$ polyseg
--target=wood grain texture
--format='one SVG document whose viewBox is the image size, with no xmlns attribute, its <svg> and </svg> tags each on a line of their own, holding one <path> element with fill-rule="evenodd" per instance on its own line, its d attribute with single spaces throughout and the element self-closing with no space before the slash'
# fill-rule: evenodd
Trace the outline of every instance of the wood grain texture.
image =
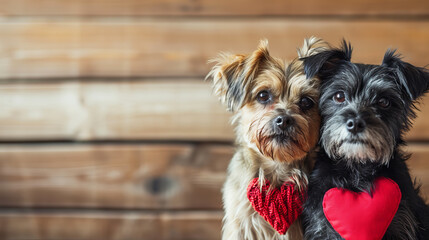
<svg viewBox="0 0 429 240">
<path fill-rule="evenodd" d="M 0 206 L 7 207 L 19 206 L 34 207 L 70 207 L 93 208 L 154 209 L 221 209 L 221 201 L 220 190 L 226 174 L 226 168 L 232 153 L 232 147 L 220 145 L 152 145 L 119 145 L 95 146 L 77 145 L 0 146 Z"/>
<path fill-rule="evenodd" d="M 234 137 L 233 129 L 229 122 L 231 116 L 212 94 L 210 83 L 199 79 L 150 79 L 146 80 L 120 81 L 101 81 L 97 82 L 84 80 L 71 82 L 56 81 L 43 83 L 35 82 L 0 84 L 0 141 L 39 141 L 72 140 L 76 141 L 89 140 L 176 140 L 199 141 L 233 141 Z M 419 113 L 414 125 L 407 138 L 409 140 L 428 140 L 429 132 L 429 96 L 422 100 Z"/>
<path fill-rule="evenodd" d="M 267 38 L 270 42 L 272 55 L 287 59 L 291 59 L 297 57 L 295 49 L 302 44 L 304 38 L 314 35 L 324 38 L 335 45 L 343 38 L 351 40 L 355 50 L 353 59 L 358 62 L 373 63 L 380 63 L 386 50 L 390 47 L 397 48 L 404 55 L 406 60 L 418 66 L 428 65 L 429 46 L 426 42 L 429 38 L 429 20 L 394 20 L 322 19 L 315 21 L 311 19 L 261 18 L 203 19 L 198 20 L 185 18 L 181 19 L 113 19 L 63 20 L 32 18 L 10 20 L 6 19 L 0 20 L 0 79 L 19 78 L 26 79 L 52 77 L 90 77 L 187 76 L 204 76 L 208 73 L 210 66 L 207 62 L 221 51 L 229 51 L 235 53 L 248 53 L 255 49 L 260 39 Z"/>
<path fill-rule="evenodd" d="M 221 209 L 221 190 L 226 174 L 226 169 L 234 150 L 230 145 L 173 145 L 169 144 L 155 145 L 48 145 L 16 145 L 0 146 L 0 207 L 93 208 L 138 209 Z M 424 194 L 429 194 L 429 162 L 427 158 L 429 154 L 429 145 L 414 145 L 406 149 L 414 154 L 409 162 L 412 175 L 416 177 L 423 185 L 422 189 Z"/>
<path fill-rule="evenodd" d="M 157 79 L 140 81 L 118 81 L 94 82 L 88 81 L 37 83 L 4 84 L 0 85 L 0 139 L 5 141 L 34 140 L 107 140 L 111 139 L 146 140 L 189 140 L 232 141 L 232 129 L 229 122 L 229 115 L 226 110 L 211 93 L 210 83 L 197 79 L 192 80 L 180 79 L 167 80 Z"/>
<path fill-rule="evenodd" d="M 152 240 L 209 240 L 220 239 L 222 212 L 207 212 L 203 211 L 193 212 L 183 212 L 169 213 L 165 212 L 155 213 L 127 212 L 123 213 L 107 212 L 78 212 L 34 213 L 28 211 L 23 213 L 17 212 L 12 212 L 0 213 L 0 238 L 4 240 L 56 240 L 60 239 L 89 240 L 99 239 L 108 240 L 139 239 Z"/>
<path fill-rule="evenodd" d="M 422 194 L 425 198 L 427 203 L 429 203 L 429 144 L 413 144 L 406 148 L 405 148 L 407 152 L 412 153 L 411 159 L 409 160 L 408 165 L 412 174 L 416 179 L 418 184 L 422 184 L 421 188 Z"/>
<path fill-rule="evenodd" d="M 274 0 L 261 2 L 256 0 L 238 1 L 231 1 L 221 0 L 217 1 L 205 0 L 146 0 L 144 1 L 136 0 L 44 0 L 0 0 L 0 14 L 4 16 L 89 16 L 158 16 L 162 15 L 169 16 L 199 16 L 214 15 L 218 16 L 235 15 L 276 15 L 347 15 L 368 15 L 372 16 L 377 15 L 425 15 L 429 14 L 429 5 L 427 1 L 421 0 L 406 1 L 396 0 L 389 0 L 373 1 L 363 0 L 341 1 L 337 0 L 329 1 L 307 0 L 305 2 L 296 0 L 285 1 L 279 0 Z"/>
</svg>

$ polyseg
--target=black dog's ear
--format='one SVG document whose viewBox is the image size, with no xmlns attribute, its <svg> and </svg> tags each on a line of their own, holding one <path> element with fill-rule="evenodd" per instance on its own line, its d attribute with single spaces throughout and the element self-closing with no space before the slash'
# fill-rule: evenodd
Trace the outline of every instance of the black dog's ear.
<svg viewBox="0 0 429 240">
<path fill-rule="evenodd" d="M 350 62 L 352 53 L 352 48 L 350 44 L 343 40 L 341 48 L 337 49 L 330 50 L 324 51 L 314 55 L 308 57 L 302 58 L 304 65 L 304 70 L 306 74 L 307 78 L 312 78 L 317 74 L 322 77 L 323 76 L 327 77 L 333 73 L 342 62 Z"/>
<path fill-rule="evenodd" d="M 429 90 L 429 73 L 427 69 L 419 67 L 416 67 L 408 63 L 401 60 L 401 56 L 398 54 L 396 54 L 396 50 L 391 50 L 387 50 L 383 59 L 382 65 L 389 67 L 394 69 L 400 83 L 404 88 L 407 94 L 410 96 L 411 100 L 415 100 L 420 97 Z"/>
<path fill-rule="evenodd" d="M 206 77 L 206 79 L 212 78 L 214 93 L 220 98 L 221 102 L 227 105 L 228 110 L 234 112 L 241 108 L 248 97 L 253 81 L 264 66 L 267 61 L 271 59 L 268 50 L 268 40 L 261 40 L 257 50 L 249 55 L 237 55 L 224 53 L 219 55 L 219 57 L 210 61 L 216 63 L 210 72 Z"/>
</svg>

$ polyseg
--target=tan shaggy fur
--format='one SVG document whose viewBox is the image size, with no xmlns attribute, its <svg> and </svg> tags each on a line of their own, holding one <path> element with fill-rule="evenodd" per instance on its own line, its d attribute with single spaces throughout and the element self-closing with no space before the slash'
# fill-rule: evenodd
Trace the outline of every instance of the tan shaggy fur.
<svg viewBox="0 0 429 240">
<path fill-rule="evenodd" d="M 247 189 L 249 182 L 254 178 L 258 176 L 262 184 L 267 178 L 274 188 L 280 186 L 287 181 L 292 181 L 296 183 L 300 191 L 306 191 L 307 177 L 312 161 L 313 150 L 318 140 L 320 121 L 317 105 L 319 94 L 319 82 L 316 78 L 312 79 L 306 79 L 302 63 L 298 58 L 288 63 L 271 56 L 268 51 L 268 42 L 263 40 L 256 51 L 248 55 L 221 54 L 217 59 L 213 60 L 216 64 L 206 78 L 213 78 L 214 92 L 228 107 L 234 114 L 233 123 L 236 127 L 236 137 L 237 150 L 229 165 L 227 178 L 223 190 L 223 198 L 225 214 L 223 222 L 223 239 L 235 240 L 240 239 L 252 240 L 285 239 L 302 239 L 302 231 L 300 219 L 294 222 L 285 235 L 278 234 L 252 207 L 247 197 Z M 273 137 L 271 129 L 273 119 L 281 113 L 293 117 L 295 122 L 294 141 L 290 141 L 280 144 Z M 310 38 L 305 40 L 302 48 L 298 50 L 298 57 L 305 57 L 319 52 L 329 48 L 328 44 L 318 38 Z M 257 101 L 257 94 L 263 90 L 269 91 L 272 96 L 271 104 L 263 105 Z M 315 106 L 304 112 L 299 108 L 299 102 L 302 97 L 308 97 L 315 102 Z"/>
</svg>

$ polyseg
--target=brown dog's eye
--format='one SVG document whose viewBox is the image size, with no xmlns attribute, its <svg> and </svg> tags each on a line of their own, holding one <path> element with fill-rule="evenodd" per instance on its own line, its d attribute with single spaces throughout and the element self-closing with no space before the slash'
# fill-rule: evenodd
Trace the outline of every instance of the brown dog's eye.
<svg viewBox="0 0 429 240">
<path fill-rule="evenodd" d="M 390 101 L 388 99 L 384 98 L 380 98 L 378 101 L 378 105 L 383 108 L 388 108 L 390 105 Z"/>
<path fill-rule="evenodd" d="M 333 98 L 336 102 L 341 103 L 343 103 L 345 100 L 345 93 L 343 91 L 339 91 L 335 93 Z"/>
<path fill-rule="evenodd" d="M 257 95 L 257 101 L 262 104 L 266 104 L 270 102 L 271 100 L 271 95 L 268 91 L 264 90 L 260 92 Z"/>
<path fill-rule="evenodd" d="M 302 97 L 300 100 L 299 105 L 302 111 L 308 110 L 310 109 L 314 106 L 314 102 L 311 98 L 307 97 Z"/>
</svg>

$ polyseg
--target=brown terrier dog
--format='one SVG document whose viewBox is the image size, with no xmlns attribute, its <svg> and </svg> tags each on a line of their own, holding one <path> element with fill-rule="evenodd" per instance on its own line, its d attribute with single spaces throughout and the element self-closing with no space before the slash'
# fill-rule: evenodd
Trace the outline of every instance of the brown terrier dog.
<svg viewBox="0 0 429 240">
<path fill-rule="evenodd" d="M 300 220 L 291 219 L 287 224 L 282 220 L 274 219 L 285 213 L 280 211 L 286 207 L 280 198 L 280 206 L 263 206 L 265 201 L 266 205 L 272 205 L 272 201 L 277 201 L 271 190 L 278 189 L 286 183 L 292 183 L 296 188 L 289 189 L 289 193 L 306 193 L 307 177 L 312 161 L 310 156 L 318 140 L 320 121 L 317 104 L 319 96 L 319 81 L 315 78 L 307 79 L 305 75 L 302 62 L 298 58 L 287 64 L 283 61 L 270 55 L 267 48 L 268 42 L 263 40 L 256 51 L 248 55 L 221 54 L 217 59 L 213 60 L 216 64 L 206 78 L 213 78 L 214 92 L 234 115 L 233 122 L 236 126 L 236 137 L 237 150 L 230 163 L 227 177 L 223 190 L 223 198 L 225 214 L 223 221 L 223 239 L 302 239 L 302 232 Z M 316 38 L 310 38 L 305 40 L 302 48 L 297 50 L 299 58 L 307 57 L 325 50 L 329 49 L 328 43 Z M 259 194 L 251 197 L 250 190 Z M 252 188 L 252 182 L 256 184 L 257 188 Z M 287 211 L 297 211 L 297 209 L 290 209 Z"/>
</svg>

